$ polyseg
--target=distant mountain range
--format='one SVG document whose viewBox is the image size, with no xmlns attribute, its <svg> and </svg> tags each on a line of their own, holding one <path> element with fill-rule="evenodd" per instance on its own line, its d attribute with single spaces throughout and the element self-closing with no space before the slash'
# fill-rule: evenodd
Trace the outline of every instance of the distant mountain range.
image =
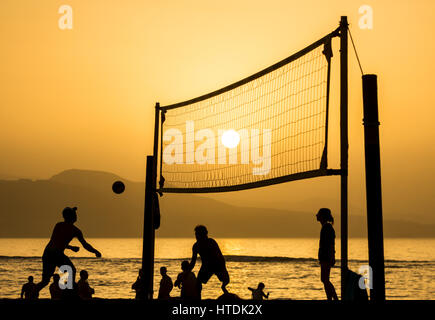
<svg viewBox="0 0 435 320">
<path fill-rule="evenodd" d="M 62 220 L 61 211 L 66 206 L 78 206 L 78 225 L 87 237 L 141 237 L 143 228 L 144 184 L 140 182 L 131 182 L 111 173 L 85 170 L 68 170 L 58 174 L 47 180 L 0 180 L 0 237 L 49 237 L 55 223 Z M 216 237 L 319 237 L 320 226 L 312 213 L 296 212 L 272 209 L 241 207 L 231 205 L 202 196 L 187 194 L 166 194 L 160 198 L 161 216 L 161 226 L 157 233 L 157 237 L 193 237 L 193 228 L 198 224 L 203 224 L 208 227 L 210 235 Z M 408 221 L 384 220 L 384 237 L 435 237 L 435 226 Z M 349 219 L 349 235 L 353 237 L 366 237 L 366 217 L 351 215 Z M 117 180 L 123 181 L 126 187 L 125 192 L 119 195 L 113 193 L 111 189 L 112 183 Z M 338 237 L 340 232 L 338 215 L 335 227 Z"/>
</svg>

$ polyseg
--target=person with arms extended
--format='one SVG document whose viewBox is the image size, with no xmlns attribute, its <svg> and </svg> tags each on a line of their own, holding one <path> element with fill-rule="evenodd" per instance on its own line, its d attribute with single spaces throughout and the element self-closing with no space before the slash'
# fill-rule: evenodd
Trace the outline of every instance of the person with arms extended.
<svg viewBox="0 0 435 320">
<path fill-rule="evenodd" d="M 226 287 L 230 281 L 229 275 L 226 266 L 225 260 L 217 243 L 214 239 L 208 237 L 208 231 L 206 227 L 202 225 L 195 226 L 195 236 L 197 241 L 192 248 L 192 258 L 190 264 L 190 270 L 193 270 L 196 262 L 197 256 L 199 254 L 201 258 L 202 264 L 197 276 L 199 297 L 202 289 L 202 283 L 206 284 L 214 273 L 222 283 L 221 287 L 225 295 L 228 294 Z"/>
<path fill-rule="evenodd" d="M 248 288 L 252 293 L 252 299 L 255 300 L 263 300 L 263 298 L 269 299 L 269 293 L 265 294 L 263 290 L 264 290 L 265 286 L 264 283 L 260 282 L 257 287 L 256 289 L 249 287 Z"/>
<path fill-rule="evenodd" d="M 64 265 L 70 266 L 72 273 L 72 277 L 73 285 L 75 285 L 76 270 L 72 262 L 64 253 L 64 249 L 69 249 L 75 252 L 79 252 L 79 247 L 68 245 L 73 238 L 77 238 L 86 250 L 96 255 L 96 257 L 101 257 L 101 253 L 90 245 L 84 238 L 81 230 L 73 225 L 77 220 L 76 208 L 65 207 L 62 213 L 64 221 L 56 224 L 53 230 L 50 241 L 46 246 L 42 257 L 43 267 L 42 281 L 36 285 L 38 292 L 46 286 L 48 285 L 56 267 Z"/>
<path fill-rule="evenodd" d="M 318 258 L 321 268 L 321 280 L 324 285 L 325 292 L 328 300 L 338 300 L 337 294 L 333 285 L 330 281 L 330 273 L 331 269 L 335 264 L 335 231 L 333 227 L 334 220 L 331 213 L 330 209 L 326 208 L 321 208 L 318 212 L 316 216 L 317 220 L 321 223 L 322 227 L 321 229 L 319 245 Z"/>
</svg>

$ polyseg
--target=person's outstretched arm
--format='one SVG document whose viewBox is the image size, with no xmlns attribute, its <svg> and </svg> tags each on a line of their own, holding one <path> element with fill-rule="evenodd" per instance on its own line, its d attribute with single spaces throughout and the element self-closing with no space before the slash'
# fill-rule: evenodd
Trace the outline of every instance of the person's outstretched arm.
<svg viewBox="0 0 435 320">
<path fill-rule="evenodd" d="M 172 290 L 174 286 L 172 279 L 170 277 L 169 282 L 170 280 L 169 284 L 171 284 L 167 287 L 169 287 L 169 292 L 172 291 Z"/>
<path fill-rule="evenodd" d="M 247 288 L 251 291 L 252 291 L 256 290 L 250 287 Z"/>
<path fill-rule="evenodd" d="M 265 295 L 263 291 L 263 298 L 264 296 L 267 300 L 269 297 L 270 292 L 269 291 L 266 296 L 266 293 Z"/>
<path fill-rule="evenodd" d="M 197 253 L 196 245 L 193 245 L 192 250 L 192 258 L 190 264 L 190 270 L 193 270 L 194 266 L 195 267 L 198 251 Z"/>
<path fill-rule="evenodd" d="M 85 249 L 90 252 L 95 254 L 97 258 L 98 257 L 101 257 L 101 253 L 90 245 L 91 244 L 87 243 L 83 236 L 82 232 L 79 230 L 77 237 L 80 242 Z"/>
<path fill-rule="evenodd" d="M 75 252 L 78 252 L 80 248 L 77 246 L 73 246 L 69 245 L 65 248 L 68 249 L 69 249 Z"/>
<path fill-rule="evenodd" d="M 174 286 L 180 288 L 181 282 L 182 282 L 181 279 L 181 275 L 180 273 L 177 277 L 176 282 L 175 280 Z"/>
</svg>

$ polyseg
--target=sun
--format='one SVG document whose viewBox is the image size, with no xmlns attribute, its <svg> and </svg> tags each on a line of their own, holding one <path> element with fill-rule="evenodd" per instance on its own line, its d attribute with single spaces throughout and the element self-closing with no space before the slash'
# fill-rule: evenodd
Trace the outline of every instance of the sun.
<svg viewBox="0 0 435 320">
<path fill-rule="evenodd" d="M 232 129 L 225 131 L 222 135 L 221 140 L 223 145 L 226 147 L 231 149 L 237 147 L 240 141 L 240 137 L 239 133 Z"/>
</svg>

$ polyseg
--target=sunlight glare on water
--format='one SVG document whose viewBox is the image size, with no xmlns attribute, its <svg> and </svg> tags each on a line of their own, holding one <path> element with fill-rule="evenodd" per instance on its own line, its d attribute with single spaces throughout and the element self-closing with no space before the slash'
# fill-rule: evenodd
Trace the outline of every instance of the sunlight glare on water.
<svg viewBox="0 0 435 320">
<path fill-rule="evenodd" d="M 265 292 L 270 292 L 270 299 L 325 299 L 317 258 L 318 239 L 267 239 L 245 238 L 243 239 L 217 239 L 223 253 L 226 257 L 227 265 L 231 280 L 228 289 L 242 298 L 250 299 L 250 292 L 247 287 L 256 287 L 259 281 L 266 283 Z M 82 248 L 78 253 L 67 252 L 78 270 L 86 269 L 89 273 L 89 282 L 96 292 L 95 297 L 104 298 L 134 298 L 134 292 L 131 288 L 141 264 L 142 246 L 142 239 L 87 239 L 90 243 L 102 252 L 104 259 L 98 259 Z M 433 299 L 435 292 L 435 239 L 385 239 L 386 278 L 387 298 L 392 299 Z M 0 239 L 0 298 L 19 298 L 20 289 L 29 275 L 34 275 L 36 283 L 40 279 L 42 266 L 41 256 L 48 239 Z M 156 238 L 154 288 L 156 296 L 160 279 L 159 269 L 162 265 L 167 267 L 169 276 L 175 281 L 183 259 L 190 260 L 194 238 Z M 349 265 L 352 270 L 357 272 L 360 266 L 368 264 L 367 239 L 349 239 Z M 215 299 L 221 294 L 219 281 L 213 276 L 203 288 L 203 298 Z M 331 281 L 335 284 L 338 294 L 340 285 L 340 270 L 338 261 L 331 273 Z M 41 292 L 40 298 L 49 298 L 48 287 Z M 340 255 L 340 240 L 336 239 L 337 261 Z M 170 296 L 179 296 L 180 290 L 175 287 Z M 201 263 L 199 260 L 193 272 L 198 272 Z M 76 240 L 71 245 L 80 245 Z"/>
</svg>

